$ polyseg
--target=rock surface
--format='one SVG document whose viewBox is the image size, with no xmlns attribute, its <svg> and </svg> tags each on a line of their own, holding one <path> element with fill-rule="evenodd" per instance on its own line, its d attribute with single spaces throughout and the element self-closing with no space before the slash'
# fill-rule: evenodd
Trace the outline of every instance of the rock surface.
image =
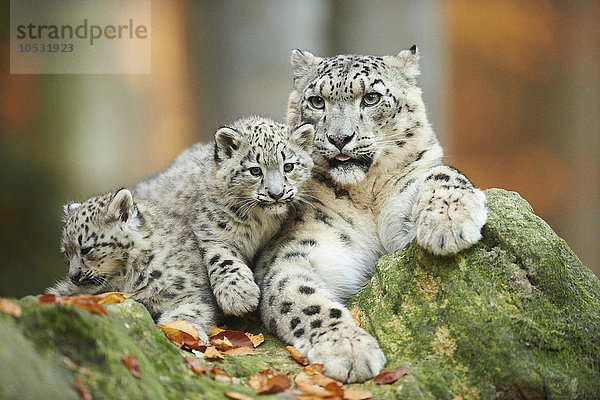
<svg viewBox="0 0 600 400">
<path fill-rule="evenodd" d="M 380 258 L 372 282 L 353 301 L 359 305 L 362 325 L 378 338 L 388 358 L 388 368 L 405 367 L 412 373 L 396 384 L 398 397 L 409 399 L 452 399 L 460 394 L 466 399 L 598 399 L 600 395 L 600 280 L 583 265 L 569 248 L 518 194 L 492 188 L 487 193 L 490 211 L 488 222 L 483 230 L 483 240 L 472 248 L 452 258 L 437 258 L 425 252 L 414 243 L 408 249 Z"/>
<path fill-rule="evenodd" d="M 460 395 L 465 399 L 595 399 L 600 391 L 600 282 L 517 194 L 498 190 L 488 190 L 490 214 L 482 242 L 455 257 L 439 258 L 429 255 L 413 243 L 409 248 L 381 259 L 371 282 L 349 305 L 359 305 L 361 324 L 378 338 L 388 358 L 387 368 L 405 367 L 411 372 L 392 385 L 378 386 L 371 381 L 348 388 L 371 391 L 375 398 L 432 399 L 452 399 Z M 249 375 L 271 367 L 280 372 L 290 372 L 293 378 L 302 368 L 291 360 L 282 343 L 268 335 L 255 356 L 226 356 L 224 361 L 217 363 L 200 360 L 203 365 L 220 368 L 229 374 L 241 378 L 242 384 L 216 382 L 210 373 L 198 377 L 186 366 L 185 357 L 192 354 L 175 348 L 154 324 L 144 307 L 132 301 L 106 306 L 109 316 L 94 314 L 75 306 L 39 305 L 35 296 L 19 300 L 23 315 L 16 317 L 0 312 L 0 399 L 78 399 L 77 378 L 94 399 L 223 399 L 226 391 L 239 392 L 255 398 L 294 398 L 294 389 L 280 395 L 260 395 L 244 384 Z M 134 377 L 121 360 L 132 353 L 139 361 L 142 378 Z M 267 333 L 263 326 L 238 320 L 231 328 L 256 333 Z"/>
</svg>

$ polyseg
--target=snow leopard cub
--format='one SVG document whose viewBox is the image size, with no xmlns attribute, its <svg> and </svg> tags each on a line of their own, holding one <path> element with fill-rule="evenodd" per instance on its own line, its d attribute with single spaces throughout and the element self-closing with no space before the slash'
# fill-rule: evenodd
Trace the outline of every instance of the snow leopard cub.
<svg viewBox="0 0 600 400">
<path fill-rule="evenodd" d="M 269 119 L 260 117 L 249 117 L 237 121 L 216 131 L 214 144 L 197 144 L 184 151 L 162 172 L 138 184 L 133 190 L 136 197 L 168 204 L 170 210 L 189 219 L 193 231 L 200 244 L 203 264 L 207 268 L 211 286 L 217 302 L 225 314 L 240 315 L 255 310 L 258 304 L 260 292 L 250 267 L 256 254 L 279 229 L 290 209 L 300 201 L 304 201 L 305 187 L 309 185 L 313 163 L 311 156 L 314 128 L 308 123 L 293 129 Z"/>
<path fill-rule="evenodd" d="M 65 220 L 62 234 L 61 251 L 69 268 L 68 277 L 46 291 L 58 295 L 95 294 L 110 291 L 115 291 L 131 293 L 141 291 L 132 298 L 145 305 L 157 323 L 186 319 L 197 328 L 202 339 L 207 340 L 207 332 L 211 325 L 216 322 L 219 312 L 209 284 L 206 270 L 202 264 L 198 243 L 184 218 L 176 215 L 154 203 L 134 198 L 129 190 L 122 189 L 116 192 L 93 197 L 80 204 L 71 202 L 65 206 Z"/>
</svg>

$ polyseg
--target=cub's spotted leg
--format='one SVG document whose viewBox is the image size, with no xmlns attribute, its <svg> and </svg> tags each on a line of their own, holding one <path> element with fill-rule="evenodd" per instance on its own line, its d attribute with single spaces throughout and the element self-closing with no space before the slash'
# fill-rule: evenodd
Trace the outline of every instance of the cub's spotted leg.
<svg viewBox="0 0 600 400">
<path fill-rule="evenodd" d="M 276 272 L 273 267 L 261 282 L 262 295 L 260 308 L 262 321 L 271 331 L 306 355 L 311 363 L 323 363 L 325 375 L 344 382 L 362 382 L 375 376 L 384 366 L 386 359 L 376 340 L 356 324 L 343 304 L 330 299 L 318 276 L 297 265 L 288 265 Z"/>
<path fill-rule="evenodd" d="M 208 333 L 212 324 L 216 323 L 217 317 L 214 308 L 211 304 L 207 304 L 200 296 L 196 297 L 188 293 L 188 296 L 182 297 L 180 302 L 172 309 L 162 314 L 157 320 L 157 324 L 181 320 L 187 321 L 193 324 L 198 331 L 200 339 L 207 343 L 209 342 Z"/>
<path fill-rule="evenodd" d="M 487 207 L 485 194 L 474 186 L 465 176 L 455 169 L 445 165 L 441 165 L 431 169 L 424 181 L 412 212 L 416 227 L 417 242 L 426 249 L 437 255 L 447 255 L 454 254 L 475 244 L 481 237 L 481 230 L 487 219 Z"/>
<path fill-rule="evenodd" d="M 256 310 L 259 301 L 260 291 L 254 280 L 253 274 L 248 265 L 244 262 L 229 248 L 212 246 L 206 249 L 205 258 L 210 283 L 217 302 L 222 311 L 226 314 L 240 316 L 249 312 Z"/>
</svg>

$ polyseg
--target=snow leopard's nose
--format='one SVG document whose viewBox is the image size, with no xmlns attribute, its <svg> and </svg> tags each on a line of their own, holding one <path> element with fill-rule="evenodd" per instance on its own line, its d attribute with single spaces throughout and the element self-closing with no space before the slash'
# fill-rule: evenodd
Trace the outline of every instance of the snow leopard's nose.
<svg viewBox="0 0 600 400">
<path fill-rule="evenodd" d="M 280 191 L 276 192 L 275 193 L 268 190 L 268 195 L 274 200 L 276 201 L 280 199 L 283 195 L 283 190 Z"/>
<path fill-rule="evenodd" d="M 69 277 L 72 282 L 76 284 L 80 282 L 82 274 L 80 270 L 76 270 L 78 271 L 71 272 L 69 273 Z"/>
<path fill-rule="evenodd" d="M 343 134 L 339 135 L 327 135 L 327 137 L 328 141 L 341 151 L 344 146 L 351 141 L 354 136 L 354 133 L 350 134 L 352 135 L 347 135 Z"/>
</svg>

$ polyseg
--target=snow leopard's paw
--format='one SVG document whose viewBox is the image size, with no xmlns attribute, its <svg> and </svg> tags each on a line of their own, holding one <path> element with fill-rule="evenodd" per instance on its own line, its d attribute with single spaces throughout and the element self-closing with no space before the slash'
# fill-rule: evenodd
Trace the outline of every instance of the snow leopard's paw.
<svg viewBox="0 0 600 400">
<path fill-rule="evenodd" d="M 481 239 L 481 230 L 487 219 L 487 207 L 485 194 L 480 190 L 474 187 L 468 179 L 454 169 L 444 166 L 440 166 L 428 176 L 425 182 L 419 199 L 413 209 L 413 218 L 416 224 L 416 236 L 418 244 L 436 255 L 449 255 L 454 254 L 471 246 Z"/>
<path fill-rule="evenodd" d="M 306 348 L 300 346 L 299 350 L 308 356 L 310 363 L 323 363 L 324 374 L 334 379 L 348 383 L 357 382 L 363 382 L 376 376 L 382 369 L 386 363 L 386 359 L 375 338 L 370 335 L 363 329 L 351 323 L 346 325 L 342 322 L 333 329 L 328 330 L 314 340 L 313 344 Z"/>
<path fill-rule="evenodd" d="M 257 309 L 260 296 L 260 289 L 254 281 L 252 276 L 252 272 L 246 267 L 248 273 L 240 273 L 243 271 L 239 271 L 236 275 L 216 284 L 213 290 L 216 300 L 219 306 L 224 313 L 230 315 L 240 316 L 253 311 Z"/>
</svg>

